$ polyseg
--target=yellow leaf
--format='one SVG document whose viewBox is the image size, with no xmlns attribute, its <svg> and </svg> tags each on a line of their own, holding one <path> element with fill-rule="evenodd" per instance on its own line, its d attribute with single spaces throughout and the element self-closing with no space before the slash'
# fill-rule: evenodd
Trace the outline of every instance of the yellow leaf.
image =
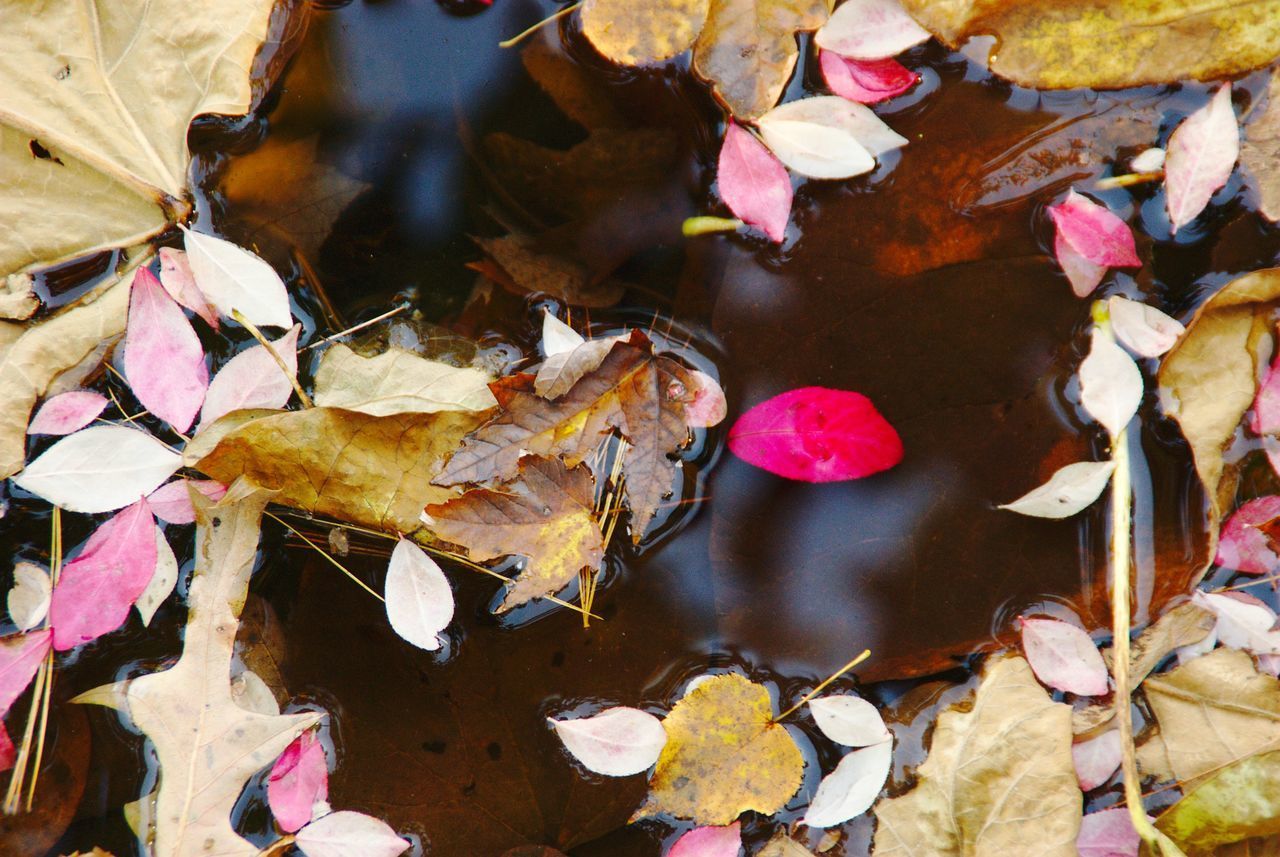
<svg viewBox="0 0 1280 857">
<path fill-rule="evenodd" d="M 644 65 L 667 59 L 683 51 L 693 43 L 707 18 L 709 0 L 584 0 L 581 11 L 583 32 L 601 54 L 612 61 L 627 65 Z"/>
<path fill-rule="evenodd" d="M 801 785 L 804 763 L 800 750 L 784 727 L 773 722 L 774 710 L 768 689 L 733 673 L 708 678 L 679 700 L 662 723 L 669 737 L 656 765 L 647 802 L 636 814 L 636 818 L 665 813 L 703 825 L 727 825 L 748 809 L 768 816 L 780 810 Z"/>
<path fill-rule="evenodd" d="M 497 406 L 496 401 L 488 386 L 492 378 L 481 370 L 468 367 L 462 368 L 424 358 L 403 349 L 392 347 L 375 356 L 365 357 L 339 342 L 325 352 L 315 379 L 314 401 L 319 406 L 348 409 L 377 417 L 403 413 L 431 413 L 445 411 L 482 411 Z"/>
</svg>

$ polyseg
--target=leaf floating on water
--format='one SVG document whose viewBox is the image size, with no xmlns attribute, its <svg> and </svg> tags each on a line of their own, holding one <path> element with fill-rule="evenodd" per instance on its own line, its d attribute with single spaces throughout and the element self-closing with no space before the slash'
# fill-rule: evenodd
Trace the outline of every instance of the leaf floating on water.
<svg viewBox="0 0 1280 857">
<path fill-rule="evenodd" d="M 197 286 L 210 303 L 224 316 L 231 317 L 234 311 L 239 311 L 247 320 L 256 325 L 289 328 L 293 323 L 285 284 L 271 266 L 253 253 L 224 239 L 184 228 L 185 249 Z"/>
<path fill-rule="evenodd" d="M 14 583 L 7 595 L 7 607 L 10 618 L 20 631 L 28 631 L 36 627 L 47 614 L 50 602 L 52 587 L 50 575 L 44 568 L 29 562 L 16 562 L 13 569 Z"/>
<path fill-rule="evenodd" d="M 661 722 L 654 716 L 638 709 L 620 706 L 607 709 L 593 716 L 566 720 L 547 719 L 568 750 L 589 771 L 609 776 L 621 777 L 641 773 L 654 765 L 667 741 L 667 735 Z"/>
<path fill-rule="evenodd" d="M 181 309 L 165 291 L 148 268 L 140 268 L 133 279 L 124 349 L 124 373 L 135 395 L 146 408 L 182 433 L 189 428 L 203 402 L 208 384 L 208 373 L 202 346 L 190 323 Z"/>
<path fill-rule="evenodd" d="M 1062 203 L 1049 207 L 1048 211 L 1055 225 L 1055 255 L 1068 277 L 1077 296 L 1084 297 L 1093 291 L 1107 268 L 1141 266 L 1141 261 L 1137 255 L 1132 231 L 1126 223 L 1107 209 L 1073 190 Z"/>
<path fill-rule="evenodd" d="M 1054 473 L 1048 482 L 1010 503 L 998 506 L 998 508 L 1029 516 L 1056 519 L 1067 518 L 1085 509 L 1099 497 L 1109 482 L 1115 466 L 1113 461 L 1080 462 L 1065 466 Z"/>
<path fill-rule="evenodd" d="M 785 103 L 759 118 L 758 125 L 765 142 L 778 158 L 795 172 L 817 179 L 842 179 L 865 173 L 874 168 L 876 157 L 907 144 L 907 140 L 894 132 L 868 108 L 837 96 L 815 96 Z"/>
<path fill-rule="evenodd" d="M 108 404 L 108 400 L 99 393 L 86 390 L 74 390 L 54 396 L 44 403 L 28 425 L 27 435 L 68 435 L 88 425 L 101 414 Z"/>
<path fill-rule="evenodd" d="M 433 413 L 443 411 L 486 411 L 498 404 L 489 389 L 492 377 L 477 368 L 461 368 L 424 358 L 405 350 L 393 347 L 373 357 L 363 357 L 339 342 L 327 349 L 316 375 L 314 398 L 316 405 L 345 409 L 377 416 L 387 416 L 404 413 Z"/>
<path fill-rule="evenodd" d="M 1217 90 L 1208 103 L 1190 115 L 1174 131 L 1168 141 L 1165 171 L 1167 206 L 1173 232 L 1195 219 L 1208 204 L 1215 191 L 1225 185 L 1231 174 L 1239 153 L 1239 131 L 1231 100 L 1231 85 L 1225 83 Z"/>
<path fill-rule="evenodd" d="M 539 367 L 534 380 L 534 392 L 546 399 L 556 399 L 568 392 L 581 379 L 598 368 L 617 342 L 625 342 L 630 337 L 624 335 L 586 340 L 569 351 L 552 354 Z"/>
<path fill-rule="evenodd" d="M 793 194 L 790 176 L 785 168 L 754 135 L 735 122 L 729 121 L 718 161 L 717 182 L 719 194 L 731 211 L 745 222 L 761 229 L 774 242 L 783 242 L 792 204 Z"/>
<path fill-rule="evenodd" d="M 385 604 L 389 623 L 399 636 L 416 646 L 428 651 L 438 650 L 442 644 L 438 635 L 449 625 L 454 613 L 454 597 L 448 581 L 438 564 L 419 547 L 402 537 L 392 552 L 385 583 Z"/>
<path fill-rule="evenodd" d="M 740 821 L 727 826 L 707 826 L 695 828 L 682 835 L 665 857 L 738 857 L 742 849 Z"/>
<path fill-rule="evenodd" d="M 911 71 L 894 59 L 860 60 L 847 58 L 829 50 L 820 52 L 820 67 L 825 83 L 833 93 L 848 100 L 863 104 L 874 104 L 893 98 L 910 90 L 920 81 L 920 75 Z"/>
<path fill-rule="evenodd" d="M 297 342 L 301 329 L 301 325 L 294 325 L 287 333 L 271 343 L 272 349 L 287 369 L 288 375 L 264 345 L 258 344 L 244 350 L 232 357 L 217 373 L 210 384 L 201 413 L 201 429 L 234 410 L 247 409 L 280 409 L 287 404 L 294 391 L 291 381 L 297 374 Z"/>
<path fill-rule="evenodd" d="M 1128 424 L 1136 413 L 1143 395 L 1143 381 L 1141 373 L 1133 359 L 1100 330 L 1095 327 L 1092 332 L 1090 352 L 1079 367 L 1080 396 L 1082 407 L 1115 438 Z"/>
<path fill-rule="evenodd" d="M 727 399 L 718 381 L 704 372 L 695 370 L 690 373 L 690 377 L 693 382 L 693 399 L 684 405 L 684 414 L 687 425 L 692 428 L 713 427 L 723 421 L 727 414 Z"/>
<path fill-rule="evenodd" d="M 158 526 L 153 528 L 156 550 L 156 560 L 155 569 L 146 587 L 138 598 L 135 605 L 144 625 L 148 627 L 156 611 L 174 590 L 179 574 L 179 567 L 177 559 L 162 530 Z"/>
<path fill-rule="evenodd" d="M 1088 814 L 1081 819 L 1080 830 L 1077 840 L 1078 857 L 1138 857 L 1142 839 L 1135 829 L 1127 807 L 1118 807 Z"/>
<path fill-rule="evenodd" d="M 584 0 L 581 9 L 582 33 L 605 58 L 624 65 L 646 65 L 670 58 L 691 46 L 707 21 L 710 0 Z"/>
<path fill-rule="evenodd" d="M 1165 811 L 1156 822 L 1156 827 L 1179 844 L 1197 854 L 1218 853 L 1217 848 L 1253 837 L 1273 836 L 1280 833 L 1280 751 L 1271 751 L 1240 760 L 1214 773 L 1211 777 L 1188 792 L 1176 803 Z"/>
<path fill-rule="evenodd" d="M 1063 235 L 1059 233 L 1054 238 L 1054 257 L 1066 275 L 1076 297 L 1086 297 L 1094 291 L 1106 274 L 1107 267 L 1093 263 L 1072 248 Z"/>
<path fill-rule="evenodd" d="M 1165 149 L 1157 147 L 1149 147 L 1130 160 L 1130 169 L 1135 173 L 1155 173 L 1163 169 L 1167 153 Z"/>
<path fill-rule="evenodd" d="M 786 832 L 779 830 L 757 855 L 757 857 L 814 857 L 814 853 L 787 836 Z"/>
<path fill-rule="evenodd" d="M 541 346 L 544 358 L 548 358 L 569 353 L 586 341 L 582 335 L 548 311 L 544 311 L 542 331 Z"/>
<path fill-rule="evenodd" d="M 1251 186 L 1258 192 L 1258 211 L 1271 222 L 1280 221 L 1280 76 L 1273 71 L 1266 96 L 1266 104 L 1256 108 L 1251 105 L 1251 119 L 1246 129 L 1244 141 L 1241 146 L 1240 162 L 1249 174 Z"/>
<path fill-rule="evenodd" d="M 1229 517 L 1223 526 L 1214 563 L 1222 567 L 1253 575 L 1268 575 L 1280 568 L 1280 556 L 1276 553 L 1266 535 L 1259 526 L 1280 517 L 1280 495 L 1257 498 L 1246 502 Z"/>
<path fill-rule="evenodd" d="M 1152 358 L 1161 356 L 1172 348 L 1186 330 L 1181 323 L 1154 307 L 1116 295 L 1109 298 L 1107 306 L 1116 338 L 1137 355 Z"/>
<path fill-rule="evenodd" d="M 396 857 L 410 848 L 410 843 L 395 834 L 394 830 L 380 820 L 354 811 L 339 811 L 324 816 L 310 823 L 296 834 L 295 842 L 300 850 L 308 857 Z"/>
<path fill-rule="evenodd" d="M 52 641 L 52 632 L 46 629 L 27 633 L 10 635 L 0 639 L 0 717 L 9 710 L 13 703 L 26 689 L 34 677 L 37 669 L 49 652 Z"/>
<path fill-rule="evenodd" d="M 216 309 L 212 307 L 197 286 L 186 251 L 178 248 L 162 247 L 158 252 L 160 263 L 159 280 L 165 291 L 181 306 L 194 312 L 206 322 L 215 331 L 219 330 L 220 324 Z"/>
<path fill-rule="evenodd" d="M 147 500 L 153 514 L 162 521 L 172 524 L 189 524 L 195 522 L 195 510 L 191 500 L 190 489 L 194 488 L 211 501 L 216 502 L 224 496 L 227 489 L 225 485 L 209 480 L 180 479 L 166 484 L 147 496 Z"/>
<path fill-rule="evenodd" d="M 912 18 L 897 0 L 846 0 L 835 10 L 829 21 L 815 34 L 815 42 L 821 48 L 856 60 L 877 60 L 894 56 L 929 39 L 931 35 Z"/>
<path fill-rule="evenodd" d="M 1211 612 L 1217 617 L 1215 629 L 1218 640 L 1222 645 L 1260 655 L 1271 655 L 1280 654 L 1280 632 L 1272 632 L 1277 620 L 1275 612 L 1263 602 L 1242 592 L 1206 593 L 1198 590 L 1191 596 L 1194 603 Z"/>
<path fill-rule="evenodd" d="M 1110 729 L 1098 736 L 1073 745 L 1072 749 L 1073 761 L 1081 791 L 1089 791 L 1109 781 L 1120 767 L 1122 760 L 1121 736 L 1118 729 Z"/>
<path fill-rule="evenodd" d="M 1108 692 L 1108 670 L 1092 639 L 1078 626 L 1055 619 L 1020 618 L 1022 644 L 1027 660 L 1038 679 L 1050 687 L 1083 696 L 1098 696 Z"/>
<path fill-rule="evenodd" d="M 311 821 L 315 805 L 328 797 L 328 768 L 323 746 L 311 730 L 297 737 L 275 761 L 267 779 L 267 793 L 268 803 L 278 825 L 287 833 L 294 833 Z"/>
<path fill-rule="evenodd" d="M 153 491 L 181 466 L 181 456 L 145 432 L 115 425 L 91 426 L 64 438 L 46 451 L 13 480 L 14 484 L 68 511 L 94 513 L 113 511 L 130 504 Z"/>
<path fill-rule="evenodd" d="M 851 752 L 845 755 L 832 773 L 823 778 L 801 823 L 813 828 L 823 828 L 838 825 L 867 811 L 879 795 L 891 771 L 893 742 L 892 738 Z"/>
<path fill-rule="evenodd" d="M 836 695 L 820 697 L 810 700 L 808 704 L 816 724 L 826 737 L 837 743 L 853 747 L 864 747 L 890 740 L 891 736 L 878 710 L 868 700 L 852 695 Z"/>
</svg>

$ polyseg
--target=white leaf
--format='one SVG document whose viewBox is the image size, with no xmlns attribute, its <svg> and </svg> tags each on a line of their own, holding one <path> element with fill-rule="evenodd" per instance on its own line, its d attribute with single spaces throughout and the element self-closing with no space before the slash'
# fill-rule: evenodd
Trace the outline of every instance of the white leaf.
<svg viewBox="0 0 1280 857">
<path fill-rule="evenodd" d="M 1207 104 L 1190 115 L 1174 130 L 1168 142 L 1165 172 L 1166 203 L 1173 231 L 1190 222 L 1206 207 L 1215 191 L 1226 183 L 1232 172 L 1239 153 L 1239 131 L 1231 100 L 1231 84 L 1221 86 Z"/>
<path fill-rule="evenodd" d="M 585 341 L 583 337 L 550 312 L 544 312 L 544 316 L 542 332 L 542 350 L 545 357 L 550 357 L 554 355 L 568 353 Z"/>
<path fill-rule="evenodd" d="M 875 165 L 873 157 L 846 131 L 809 122 L 775 120 L 767 122 L 762 118 L 759 127 L 766 143 L 778 158 L 794 172 L 816 179 L 844 179 L 871 171 Z"/>
<path fill-rule="evenodd" d="M 819 47 L 853 59 L 874 60 L 892 57 L 930 38 L 930 33 L 921 27 L 902 7 L 896 0 L 846 0 L 816 33 L 815 40 Z"/>
<path fill-rule="evenodd" d="M 20 631 L 27 631 L 37 626 L 47 614 L 50 604 L 52 587 L 49 574 L 43 567 L 27 562 L 17 562 L 13 568 L 14 584 L 7 596 L 8 615 Z"/>
<path fill-rule="evenodd" d="M 441 569 L 420 547 L 401 537 L 391 556 L 385 583 L 386 612 L 393 630 L 405 640 L 420 648 L 430 651 L 438 650 L 442 643 L 437 635 L 447 627 L 454 613 L 454 597 L 448 581 Z"/>
<path fill-rule="evenodd" d="M 234 410 L 255 408 L 274 409 L 283 408 L 292 396 L 294 388 L 290 380 L 297 375 L 297 340 L 302 326 L 296 325 L 270 345 L 290 372 L 285 372 L 263 345 L 259 344 L 246 349 L 232 357 L 215 375 L 209 385 L 202 408 L 200 429 Z"/>
<path fill-rule="evenodd" d="M 1122 745 L 1120 733 L 1115 729 L 1111 729 L 1096 737 L 1085 741 L 1073 744 L 1072 749 L 1073 761 L 1081 791 L 1089 791 L 1107 782 L 1120 766 L 1122 759 Z"/>
<path fill-rule="evenodd" d="M 1083 696 L 1095 696 L 1107 693 L 1109 686 L 1109 673 L 1101 655 L 1092 640 L 1083 629 L 1070 623 L 1050 618 L 1020 618 L 1022 644 L 1028 662 L 1037 678 L 1049 687 Z"/>
<path fill-rule="evenodd" d="M 1261 655 L 1280 653 L 1280 635 L 1273 631 L 1277 616 L 1265 603 L 1237 593 L 1230 594 L 1208 593 L 1197 590 L 1192 596 L 1193 602 L 1213 612 L 1218 620 L 1215 628 L 1216 640 L 1226 646 Z"/>
<path fill-rule="evenodd" d="M 883 742 L 850 752 L 840 762 L 832 773 L 823 778 L 801 823 L 813 828 L 824 828 L 840 824 L 863 813 L 870 808 L 882 789 L 891 769 L 893 742 L 891 738 Z"/>
<path fill-rule="evenodd" d="M 535 392 L 544 398 L 554 399 L 564 394 L 583 377 L 598 368 L 617 342 L 629 340 L 628 334 L 618 336 L 587 340 L 568 351 L 550 355 L 539 367 L 535 379 Z"/>
<path fill-rule="evenodd" d="M 1067 518 L 1079 512 L 1094 502 L 1106 487 L 1115 466 L 1113 461 L 1081 462 L 1065 466 L 1054 473 L 1048 482 L 1014 501 L 998 508 L 1030 516 L 1057 519 Z"/>
<path fill-rule="evenodd" d="M 281 278 L 269 264 L 249 251 L 223 239 L 184 228 L 184 244 L 197 288 L 221 314 L 230 317 L 236 309 L 251 323 L 286 328 L 293 324 L 286 288 Z"/>
<path fill-rule="evenodd" d="M 810 124 L 844 131 L 873 157 L 878 157 L 885 153 L 906 145 L 908 141 L 890 128 L 867 106 L 834 95 L 809 97 L 783 104 L 766 113 L 759 121 L 762 132 L 767 124 L 784 121 Z"/>
<path fill-rule="evenodd" d="M 60 440 L 13 478 L 14 484 L 68 511 L 86 513 L 110 512 L 122 508 L 151 493 L 181 466 L 181 456 L 148 434 L 118 425 L 102 425 L 84 429 Z"/>
<path fill-rule="evenodd" d="M 1092 332 L 1091 350 L 1079 368 L 1080 394 L 1081 402 L 1086 411 L 1104 427 L 1113 438 L 1121 432 L 1134 416 L 1141 402 L 1143 391 L 1142 375 L 1134 360 L 1112 340 L 1095 327 Z"/>
<path fill-rule="evenodd" d="M 176 584 L 179 572 L 178 561 L 162 530 L 157 526 L 155 530 L 157 553 L 156 569 L 146 588 L 135 604 L 145 626 L 148 626 L 160 604 L 171 594 Z"/>
<path fill-rule="evenodd" d="M 1108 301 L 1108 310 L 1117 339 L 1136 354 L 1145 357 L 1158 357 L 1169 351 L 1186 330 L 1181 323 L 1154 307 L 1119 296 L 1112 296 Z"/>
<path fill-rule="evenodd" d="M 423 358 L 411 352 L 393 347 L 378 355 L 366 358 L 343 344 L 335 344 L 326 351 L 315 378 L 314 400 L 317 405 L 348 409 L 375 416 L 386 416 L 403 413 L 431 413 L 443 411 L 482 411 L 496 406 L 497 402 L 488 386 L 493 378 L 479 369 L 467 367 L 461 368 Z"/>
<path fill-rule="evenodd" d="M 816 698 L 807 703 L 819 728 L 827 738 L 841 744 L 854 747 L 862 747 L 880 743 L 891 737 L 878 710 L 868 700 L 852 695 L 836 695 Z"/>
<path fill-rule="evenodd" d="M 626 776 L 642 772 L 655 764 L 668 738 L 661 722 L 654 716 L 638 709 L 620 706 L 607 709 L 591 717 L 568 720 L 548 719 L 569 752 L 590 771 L 610 776 Z"/>
<path fill-rule="evenodd" d="M 339 811 L 324 816 L 308 824 L 296 833 L 295 844 L 308 857 L 395 857 L 409 848 L 410 843 L 396 835 L 393 829 L 380 820 L 354 811 Z"/>
<path fill-rule="evenodd" d="M 1166 157 L 1166 152 L 1163 148 L 1152 147 L 1145 150 L 1133 158 L 1130 163 L 1131 170 L 1136 173 L 1145 173 L 1158 172 L 1163 168 Z"/>
</svg>

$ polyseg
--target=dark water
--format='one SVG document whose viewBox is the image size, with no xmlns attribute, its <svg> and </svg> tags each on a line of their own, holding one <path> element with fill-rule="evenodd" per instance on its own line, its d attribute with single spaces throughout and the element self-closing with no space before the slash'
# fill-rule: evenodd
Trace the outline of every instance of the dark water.
<svg viewBox="0 0 1280 857">
<path fill-rule="evenodd" d="M 1082 190 L 1124 158 L 1164 139 L 1205 88 L 1038 94 L 994 81 L 959 55 L 926 45 L 905 58 L 925 83 L 880 113 L 912 143 L 864 179 L 801 185 L 786 242 L 778 248 L 748 235 L 682 239 L 678 224 L 691 213 L 724 213 L 711 192 L 722 112 L 679 63 L 652 71 L 620 70 L 597 59 L 568 23 L 558 40 L 633 129 L 660 129 L 671 161 L 656 179 L 606 188 L 582 217 L 568 218 L 583 189 L 512 180 L 488 145 L 496 132 L 562 149 L 586 138 L 497 43 L 553 10 L 514 0 L 452 14 L 425 0 L 384 0 L 316 10 L 292 63 L 255 118 L 205 122 L 192 134 L 205 191 L 196 208 L 228 237 L 255 248 L 293 278 L 308 334 L 368 318 L 409 300 L 429 319 L 472 337 L 499 363 L 531 353 L 544 300 L 492 289 L 488 300 L 473 300 L 475 235 L 558 226 L 597 258 L 611 256 L 628 290 L 619 306 L 589 312 L 596 333 L 636 324 L 723 381 L 734 416 L 792 386 L 823 385 L 866 393 L 903 435 L 907 458 L 897 469 L 862 481 L 818 486 L 791 483 L 745 465 L 723 450 L 724 426 L 702 435 L 684 458 L 684 488 L 637 550 L 617 539 L 595 608 L 605 619 L 584 631 L 578 614 L 538 606 L 495 619 L 493 580 L 453 568 L 459 609 L 445 653 L 436 657 L 399 642 L 378 603 L 269 525 L 249 623 L 297 706 L 320 705 L 331 713 L 326 738 L 337 757 L 330 802 L 381 816 L 434 855 L 490 855 L 525 845 L 551 845 L 576 857 L 651 857 L 682 827 L 656 821 L 625 825 L 646 791 L 643 778 L 605 779 L 578 771 L 542 719 L 587 704 L 630 704 L 665 711 L 690 677 L 711 669 L 740 669 L 791 701 L 865 647 L 875 653 L 859 673 L 863 691 L 884 703 L 899 740 L 894 788 L 904 788 L 932 713 L 965 692 L 970 656 L 1007 638 L 1015 615 L 1031 609 L 1077 614 L 1094 627 L 1105 625 L 1105 519 L 1101 507 L 1064 523 L 1023 518 L 993 508 L 1040 484 L 1060 465 L 1102 454 L 1102 436 L 1077 411 L 1071 376 L 1084 350 L 1089 303 L 1075 298 L 1051 259 L 1045 206 L 1073 183 Z M 138 740 L 107 712 L 55 705 L 54 742 L 35 818 L 5 822 L 0 853 L 55 854 L 96 845 L 134 854 L 119 808 L 156 775 Z M 1214 286 L 1275 259 L 1280 243 L 1249 208 L 1236 177 L 1198 224 L 1172 240 L 1154 188 L 1099 194 L 1124 218 L 1136 209 L 1154 263 L 1103 288 L 1145 299 L 1185 319 Z M 1184 592 L 1205 557 L 1204 505 L 1175 425 L 1159 417 L 1149 396 L 1135 475 L 1139 587 L 1144 615 Z M 57 698 L 153 667 L 177 651 L 183 610 L 170 603 L 147 632 L 137 622 L 72 657 L 58 678 Z M 36 558 L 47 544 L 47 519 L 18 505 L 3 547 Z M 263 845 L 272 839 L 260 782 L 241 801 L 243 823 Z M 829 770 L 836 760 L 802 716 L 791 728 L 807 755 Z M 872 829 L 867 818 L 848 823 L 838 854 L 866 854 Z M 379 586 L 385 557 L 351 556 L 348 567 Z M 813 764 L 784 822 L 796 819 L 821 775 Z M 743 821 L 752 842 L 769 838 L 775 823 L 748 815 Z M 808 56 L 789 96 L 820 87 Z M 1260 89 L 1256 77 L 1236 87 L 1242 105 Z"/>
</svg>

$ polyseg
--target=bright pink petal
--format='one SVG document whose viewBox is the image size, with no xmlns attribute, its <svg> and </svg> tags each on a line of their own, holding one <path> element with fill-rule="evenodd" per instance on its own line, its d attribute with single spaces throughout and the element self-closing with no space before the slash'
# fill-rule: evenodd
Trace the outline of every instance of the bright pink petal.
<svg viewBox="0 0 1280 857">
<path fill-rule="evenodd" d="M 0 718 L 4 715 L 30 683 L 38 667 L 50 649 L 51 633 L 47 628 L 27 633 L 11 635 L 0 639 Z"/>
<path fill-rule="evenodd" d="M 1280 432 L 1280 354 L 1277 354 L 1270 366 L 1254 400 L 1251 428 L 1256 434 L 1263 435 Z"/>
<path fill-rule="evenodd" d="M 1280 557 L 1270 547 L 1267 536 L 1257 527 L 1280 516 L 1280 496 L 1266 496 L 1246 502 L 1230 516 L 1221 531 L 1217 555 L 1214 561 L 1218 566 L 1254 575 L 1265 575 L 1275 572 L 1280 566 Z"/>
<path fill-rule="evenodd" d="M 1231 87 L 1229 83 L 1221 86 L 1207 104 L 1193 113 L 1176 128 L 1168 141 L 1165 169 L 1166 202 L 1173 232 L 1190 222 L 1207 206 L 1215 191 L 1225 185 L 1232 172 L 1239 153 L 1239 129 L 1231 101 Z"/>
<path fill-rule="evenodd" d="M 1082 818 L 1076 844 L 1079 857 L 1137 857 L 1141 840 L 1134 828 L 1127 808 L 1122 807 L 1104 810 L 1086 815 Z"/>
<path fill-rule="evenodd" d="M 865 61 L 846 58 L 831 51 L 821 51 L 820 56 L 820 65 L 823 77 L 829 89 L 835 94 L 857 103 L 872 104 L 890 99 L 906 92 L 919 83 L 920 77 L 893 58 Z"/>
<path fill-rule="evenodd" d="M 31 435 L 64 435 L 72 433 L 88 425 L 107 407 L 108 400 L 96 392 L 84 390 L 76 390 L 57 395 L 47 400 L 28 424 L 27 433 Z"/>
<path fill-rule="evenodd" d="M 221 368 L 210 384 L 201 413 L 201 428 L 234 410 L 253 408 L 283 408 L 293 393 L 293 386 L 289 378 L 297 374 L 297 340 L 302 326 L 296 325 L 273 343 L 272 348 L 290 370 L 291 375 L 287 376 L 264 346 L 256 345 L 237 354 Z"/>
<path fill-rule="evenodd" d="M 1048 209 L 1058 233 L 1074 251 L 1090 262 L 1105 267 L 1134 267 L 1142 264 L 1137 254 L 1133 232 L 1127 224 L 1105 207 L 1071 190 L 1065 201 Z"/>
<path fill-rule="evenodd" d="M 667 857 L 738 857 L 742 847 L 739 821 L 727 826 L 709 826 L 696 828 L 682 835 L 673 846 Z"/>
<path fill-rule="evenodd" d="M 1108 669 L 1089 635 L 1076 625 L 1054 619 L 1020 618 L 1022 644 L 1027 660 L 1038 679 L 1049 687 L 1083 696 L 1098 696 L 1108 692 Z"/>
<path fill-rule="evenodd" d="M 1082 298 L 1087 297 L 1101 282 L 1107 271 L 1107 267 L 1094 264 L 1073 250 L 1061 234 L 1056 234 L 1054 248 L 1056 260 L 1066 275 L 1075 295 Z"/>
<path fill-rule="evenodd" d="M 135 395 L 146 408 L 181 432 L 188 429 L 200 409 L 209 381 L 201 344 L 186 316 L 147 268 L 140 268 L 133 281 L 126 333 L 124 360 L 125 374 Z"/>
<path fill-rule="evenodd" d="M 217 312 L 207 301 L 196 283 L 185 250 L 168 247 L 159 249 L 160 269 L 160 282 L 164 288 L 176 302 L 200 316 L 216 332 L 219 328 L 219 320 Z"/>
<path fill-rule="evenodd" d="M 683 410 L 686 423 L 691 427 L 712 427 L 723 421 L 727 414 L 727 401 L 723 390 L 717 381 L 705 373 L 696 370 L 690 373 L 696 383 L 692 401 L 685 403 Z"/>
<path fill-rule="evenodd" d="M 49 615 L 55 650 L 63 651 L 97 638 L 118 628 L 126 620 L 129 609 L 142 594 L 154 573 L 157 561 L 156 526 L 146 500 L 139 500 L 104 523 L 91 535 L 79 555 L 65 566 L 53 591 Z"/>
<path fill-rule="evenodd" d="M 1072 754 L 1079 785 L 1082 791 L 1088 791 L 1105 783 L 1112 777 L 1120 766 L 1122 761 L 1122 746 L 1120 733 L 1113 728 L 1094 738 L 1072 745 Z"/>
<path fill-rule="evenodd" d="M 761 228 L 772 241 L 781 242 L 784 238 L 793 198 L 790 176 L 779 160 L 753 135 L 732 120 L 727 128 L 719 159 L 717 178 L 720 196 L 734 214 L 748 224 Z"/>
<path fill-rule="evenodd" d="M 308 731 L 293 741 L 276 761 L 269 775 L 267 784 L 268 802 L 279 826 L 287 833 L 296 832 L 311 820 L 315 802 L 326 799 L 328 794 L 328 768 L 323 748 L 313 732 Z"/>
<path fill-rule="evenodd" d="M 16 750 L 9 734 L 3 722 L 4 721 L 0 721 L 0 772 L 10 770 L 14 765 L 16 761 Z"/>
<path fill-rule="evenodd" d="M 179 479 L 164 485 L 146 498 L 153 514 L 162 521 L 171 524 L 189 524 L 195 522 L 195 512 L 187 486 L 192 486 L 215 503 L 224 496 L 227 490 L 226 485 L 210 480 L 191 480 Z"/>
<path fill-rule="evenodd" d="M 783 477 L 808 482 L 827 482 L 861 478 L 896 466 L 904 455 L 900 437 L 867 397 L 855 392 L 818 387 L 805 387 L 786 392 L 757 405 L 741 416 L 730 431 L 728 444 L 734 454 L 751 464 Z"/>
</svg>

